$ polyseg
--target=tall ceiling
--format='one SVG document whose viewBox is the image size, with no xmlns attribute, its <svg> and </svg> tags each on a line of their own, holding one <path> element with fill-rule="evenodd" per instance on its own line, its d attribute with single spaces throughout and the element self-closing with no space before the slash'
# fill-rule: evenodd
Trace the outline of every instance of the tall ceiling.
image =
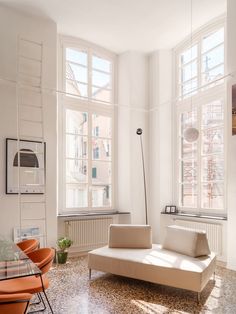
<svg viewBox="0 0 236 314">
<path fill-rule="evenodd" d="M 10 7 L 25 13 L 47 18 L 51 19 L 57 23 L 59 33 L 77 37 L 90 41 L 118 53 L 131 50 L 146 52 L 173 47 L 190 33 L 191 27 L 191 0 L 0 0 L 0 4 Z M 195 29 L 206 23 L 212 19 L 226 12 L 226 0 L 192 0 L 192 28 Z"/>
</svg>

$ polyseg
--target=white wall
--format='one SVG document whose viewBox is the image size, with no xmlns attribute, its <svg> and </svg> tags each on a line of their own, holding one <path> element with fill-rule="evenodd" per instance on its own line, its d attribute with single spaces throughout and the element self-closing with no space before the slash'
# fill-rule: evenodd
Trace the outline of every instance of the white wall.
<svg viewBox="0 0 236 314">
<path fill-rule="evenodd" d="M 0 78 L 7 78 L 15 81 L 17 78 L 17 50 L 18 36 L 31 40 L 42 42 L 44 47 L 43 56 L 43 87 L 56 89 L 57 75 L 56 61 L 57 57 L 57 28 L 54 22 L 24 15 L 0 6 L 0 36 L 1 40 L 0 51 Z M 16 91 L 16 85 L 12 83 L 7 83 L 1 79 L 0 84 L 0 172 L 1 176 L 0 183 L 0 234 L 6 237 L 12 237 L 12 231 L 14 226 L 19 226 L 20 222 L 20 215 L 18 197 L 17 195 L 5 195 L 5 139 L 8 137 L 17 138 Z M 57 128 L 56 119 L 57 113 L 56 96 L 49 93 L 44 93 L 45 123 L 45 137 L 47 146 L 46 165 L 47 171 L 46 175 L 47 193 L 46 203 L 47 205 L 47 223 L 48 245 L 55 245 L 55 241 L 57 237 L 57 221 L 56 217 L 57 203 L 57 156 L 56 152 L 57 146 Z M 32 207 L 32 213 L 31 218 L 36 218 L 39 214 L 36 208 Z M 26 224 L 37 225 L 37 221 L 32 219 Z"/>
<path fill-rule="evenodd" d="M 227 186 L 228 196 L 228 218 L 227 257 L 227 266 L 228 268 L 236 270 L 236 249 L 235 245 L 236 231 L 236 161 L 236 136 L 232 136 L 232 97 L 231 95 L 232 91 L 231 86 L 236 83 L 236 78 L 234 73 L 234 77 L 228 80 L 228 98 L 227 102 L 228 106 L 228 172 L 228 182 Z M 236 29 L 236 0 L 228 0 L 227 3 L 228 7 L 227 8 L 227 58 L 228 66 L 227 73 L 231 73 L 236 72 L 236 37 L 235 33 Z"/>
<path fill-rule="evenodd" d="M 172 117 L 172 50 L 162 50 L 157 52 L 152 53 L 149 57 L 150 106 L 149 110 L 149 170 L 150 176 L 149 180 L 150 220 L 152 225 L 154 242 L 160 243 L 162 239 L 161 227 L 161 215 L 160 213 L 167 204 L 173 204 L 172 193 L 173 176 L 172 175 L 172 128 L 173 124 Z"/>
<path fill-rule="evenodd" d="M 144 193 L 140 139 L 136 132 L 137 128 L 142 128 L 144 132 L 142 136 L 145 154 L 146 171 L 148 176 L 148 113 L 148 60 L 145 54 L 134 52 L 127 52 L 120 55 L 118 59 L 118 109 L 117 128 L 118 132 L 117 137 L 117 158 L 118 162 L 117 175 L 118 179 L 117 192 L 117 209 L 121 211 L 131 211 L 131 223 L 145 223 L 145 214 Z"/>
</svg>

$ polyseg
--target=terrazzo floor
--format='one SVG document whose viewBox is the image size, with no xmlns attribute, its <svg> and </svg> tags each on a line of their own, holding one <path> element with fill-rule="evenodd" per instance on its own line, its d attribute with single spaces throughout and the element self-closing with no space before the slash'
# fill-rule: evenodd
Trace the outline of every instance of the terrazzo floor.
<svg viewBox="0 0 236 314">
<path fill-rule="evenodd" d="M 119 314 L 128 313 L 148 313 L 152 314 L 161 313 L 208 313 L 231 314 L 236 314 L 236 272 L 228 270 L 221 266 L 217 266 L 215 282 L 211 279 L 201 295 L 201 304 L 197 303 L 196 294 L 192 292 L 126 278 L 103 273 L 95 271 L 92 272 L 92 281 L 88 280 L 87 257 L 72 258 L 64 265 L 53 266 L 48 275 L 50 279 L 50 286 L 47 293 L 55 314 L 75 314 L 80 313 L 84 314 L 91 313 L 102 314 L 115 313 Z M 50 313 L 48 310 L 43 313 Z"/>
</svg>

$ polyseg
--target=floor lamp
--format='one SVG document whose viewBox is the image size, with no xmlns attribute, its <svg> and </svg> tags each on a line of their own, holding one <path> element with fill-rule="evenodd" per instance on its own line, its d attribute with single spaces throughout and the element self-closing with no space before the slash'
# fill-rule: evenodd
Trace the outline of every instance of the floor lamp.
<svg viewBox="0 0 236 314">
<path fill-rule="evenodd" d="M 145 205 L 145 211 L 146 225 L 148 225 L 148 217 L 147 204 L 147 200 L 146 183 L 145 169 L 144 160 L 143 146 L 142 139 L 142 132 L 143 132 L 141 128 L 138 128 L 136 132 L 136 134 L 140 136 L 141 151 L 142 157 L 143 174 L 144 186 Z"/>
</svg>

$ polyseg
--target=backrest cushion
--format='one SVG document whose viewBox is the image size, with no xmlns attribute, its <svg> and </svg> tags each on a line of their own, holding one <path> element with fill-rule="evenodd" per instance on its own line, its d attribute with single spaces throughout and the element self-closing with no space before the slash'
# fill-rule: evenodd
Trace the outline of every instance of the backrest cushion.
<svg viewBox="0 0 236 314">
<path fill-rule="evenodd" d="M 111 224 L 109 230 L 109 241 L 108 246 L 111 248 L 144 248 L 142 249 L 151 248 L 152 246 L 152 237 L 151 226 L 147 225 L 141 225 L 119 224 Z"/>
<path fill-rule="evenodd" d="M 167 227 L 166 234 L 163 244 L 163 249 L 165 249 L 193 257 L 205 256 L 210 254 L 210 251 L 205 231 L 196 230 L 188 228 L 173 225 Z"/>
</svg>

